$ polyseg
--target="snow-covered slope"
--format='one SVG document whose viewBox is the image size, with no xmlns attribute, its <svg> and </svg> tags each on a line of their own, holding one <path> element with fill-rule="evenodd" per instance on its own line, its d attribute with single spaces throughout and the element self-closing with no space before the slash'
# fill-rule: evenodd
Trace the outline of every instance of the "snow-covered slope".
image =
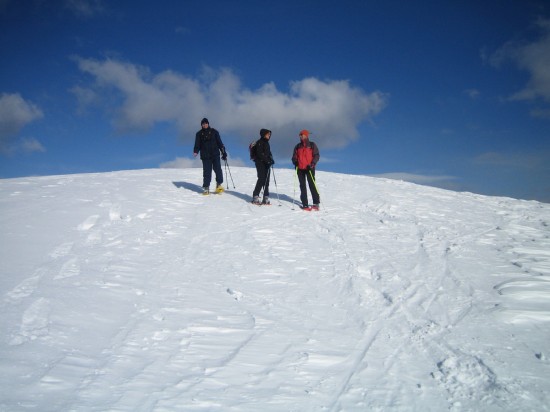
<svg viewBox="0 0 550 412">
<path fill-rule="evenodd" d="M 323 210 L 307 214 L 292 205 L 295 183 L 292 170 L 276 169 L 277 188 L 272 182 L 273 206 L 259 208 L 248 203 L 256 176 L 252 168 L 231 168 L 234 185 L 223 195 L 200 196 L 201 170 L 149 170 L 0 180 L 0 333 L 0 411 L 337 411 L 550 410 L 550 204 L 451 192 L 397 181 L 319 172 L 317 177 Z"/>
</svg>

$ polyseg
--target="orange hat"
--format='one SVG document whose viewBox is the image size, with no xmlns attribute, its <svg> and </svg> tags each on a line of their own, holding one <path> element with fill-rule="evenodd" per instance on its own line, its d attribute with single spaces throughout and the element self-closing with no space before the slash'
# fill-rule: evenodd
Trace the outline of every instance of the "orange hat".
<svg viewBox="0 0 550 412">
<path fill-rule="evenodd" d="M 307 139 L 309 136 L 309 131 L 304 129 L 305 130 L 301 130 L 299 134 L 300 135 L 304 135 Z"/>
</svg>

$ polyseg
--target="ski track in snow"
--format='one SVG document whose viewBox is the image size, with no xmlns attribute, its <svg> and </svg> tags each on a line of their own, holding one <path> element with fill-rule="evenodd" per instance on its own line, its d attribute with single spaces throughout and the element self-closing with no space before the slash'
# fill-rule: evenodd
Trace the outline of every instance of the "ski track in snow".
<svg viewBox="0 0 550 412">
<path fill-rule="evenodd" d="M 5 252 L 0 303 L 2 314 L 2 368 L 0 410 L 187 411 L 222 410 L 238 411 L 549 410 L 548 368 L 550 301 L 550 205 L 457 193 L 388 180 L 319 173 L 318 181 L 323 203 L 321 212 L 305 213 L 292 206 L 292 171 L 277 170 L 280 199 L 272 186 L 273 205 L 258 207 L 247 202 L 256 177 L 251 169 L 234 167 L 233 174 L 238 187 L 221 195 L 199 196 L 199 169 L 121 172 L 106 174 L 0 180 L 3 243 L 16 239 L 12 252 L 21 253 L 16 260 Z M 24 258 L 26 240 L 37 243 L 39 252 Z M 340 193 L 354 193 L 358 184 L 365 190 L 353 200 L 341 198 Z M 16 206 L 39 203 L 28 209 Z M 43 209 L 46 216 L 32 214 Z"/>
</svg>

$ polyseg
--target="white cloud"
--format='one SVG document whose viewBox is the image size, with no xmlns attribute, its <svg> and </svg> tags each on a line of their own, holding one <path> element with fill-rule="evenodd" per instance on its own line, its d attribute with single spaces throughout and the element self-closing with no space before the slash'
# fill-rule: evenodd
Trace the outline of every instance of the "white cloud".
<svg viewBox="0 0 550 412">
<path fill-rule="evenodd" d="M 202 168 L 202 161 L 198 158 L 182 158 L 178 157 L 174 160 L 162 163 L 159 167 L 162 168 L 174 168 L 178 169 L 191 168 Z"/>
<path fill-rule="evenodd" d="M 84 18 L 92 17 L 104 11 L 104 8 L 101 0 L 65 0 L 65 7 L 77 16 L 80 17 L 86 17 Z"/>
<path fill-rule="evenodd" d="M 530 75 L 530 79 L 524 88 L 510 96 L 510 100 L 533 100 L 541 98 L 546 102 L 550 102 L 550 20 L 538 20 L 537 27 L 541 33 L 539 39 L 533 42 L 528 43 L 524 42 L 510 42 L 504 45 L 490 57 L 490 62 L 497 67 L 506 61 L 512 61 L 521 69 L 527 71 Z"/>
<path fill-rule="evenodd" d="M 396 172 L 394 173 L 389 173 L 369 175 L 373 177 L 383 178 L 408 182 L 426 186 L 428 186 L 457 191 L 464 190 L 461 183 L 458 181 L 457 177 L 449 175 L 432 175 L 418 174 L 403 172 Z"/>
<path fill-rule="evenodd" d="M 178 26 L 175 28 L 175 32 L 178 34 L 181 34 L 186 35 L 184 34 L 188 34 L 192 31 L 188 28 L 183 26 Z"/>
<path fill-rule="evenodd" d="M 0 97 L 0 152 L 9 152 L 12 141 L 25 126 L 33 121 L 43 117 L 43 112 L 35 105 L 26 101 L 18 94 L 7 94 L 3 93 Z"/>
<path fill-rule="evenodd" d="M 388 173 L 371 175 L 369 176 L 376 177 L 385 178 L 395 180 L 399 180 L 425 185 L 433 185 L 439 183 L 451 181 L 457 178 L 452 176 L 446 175 L 426 175 L 409 173 L 401 172 L 396 172 L 394 173 Z"/>
<path fill-rule="evenodd" d="M 541 118 L 546 119 L 546 118 L 550 119 L 550 109 L 546 109 L 536 108 L 538 109 L 534 109 L 531 111 L 531 115 L 536 118 Z"/>
<path fill-rule="evenodd" d="M 91 106 L 98 102 L 98 98 L 96 94 L 93 90 L 79 86 L 74 86 L 69 90 L 77 99 L 78 103 L 78 112 L 83 114 L 86 110 L 86 108 Z"/>
<path fill-rule="evenodd" d="M 477 89 L 466 89 L 468 90 L 464 90 L 464 94 L 466 94 L 470 99 L 475 100 L 479 98 L 481 94 L 479 90 Z"/>
<path fill-rule="evenodd" d="M 550 152 L 546 151 L 542 151 L 535 153 L 520 152 L 514 153 L 490 152 L 483 153 L 473 159 L 474 164 L 483 166 L 513 168 L 517 170 L 520 169 L 537 169 L 541 167 L 547 167 L 550 157 Z"/>
<path fill-rule="evenodd" d="M 202 168 L 202 162 L 199 157 L 195 158 L 182 158 L 178 157 L 172 161 L 164 162 L 158 167 L 163 168 L 173 168 L 177 169 L 192 168 Z M 231 158 L 230 162 L 230 166 L 233 167 L 250 166 L 250 161 L 246 164 L 239 158 Z M 224 167 L 224 163 L 222 161 L 222 167 Z"/>
<path fill-rule="evenodd" d="M 21 143 L 21 147 L 23 151 L 28 153 L 35 152 L 46 152 L 46 150 L 44 147 L 37 139 L 33 138 L 24 138 Z"/>
<path fill-rule="evenodd" d="M 388 97 L 380 92 L 367 93 L 344 80 L 328 81 L 310 78 L 292 82 L 288 92 L 279 91 L 274 83 L 267 83 L 256 90 L 245 89 L 238 78 L 230 69 L 216 71 L 206 68 L 201 78 L 194 78 L 169 70 L 153 75 L 147 68 L 111 59 L 101 61 L 90 59 L 77 59 L 80 70 L 93 76 L 96 81 L 87 94 L 93 93 L 106 95 L 114 90 L 120 102 L 110 96 L 109 102 L 115 101 L 113 123 L 119 131 L 145 131 L 158 122 L 175 123 L 181 136 L 185 141 L 192 141 L 203 117 L 208 117 L 212 126 L 220 130 L 221 134 L 230 133 L 237 135 L 246 143 L 257 136 L 261 128 L 267 128 L 273 131 L 272 145 L 275 147 L 297 141 L 298 131 L 305 128 L 312 131 L 314 139 L 326 148 L 342 147 L 359 138 L 357 126 L 377 114 L 386 106 Z"/>
</svg>

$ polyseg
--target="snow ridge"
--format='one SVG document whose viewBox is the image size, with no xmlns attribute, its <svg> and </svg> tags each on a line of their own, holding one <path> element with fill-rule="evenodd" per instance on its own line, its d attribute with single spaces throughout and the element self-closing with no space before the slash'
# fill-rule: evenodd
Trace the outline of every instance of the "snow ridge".
<svg viewBox="0 0 550 412">
<path fill-rule="evenodd" d="M 201 169 L 152 170 L 0 180 L 0 225 L 3 247 L 0 252 L 1 368 L 0 410 L 185 411 L 223 410 L 254 411 L 378 411 L 549 410 L 550 234 L 550 205 L 446 191 L 392 180 L 318 172 L 317 182 L 322 199 L 322 211 L 308 214 L 293 207 L 293 171 L 277 170 L 278 187 L 272 187 L 273 206 L 259 208 L 248 203 L 256 174 L 251 168 L 231 168 L 236 187 L 216 196 L 200 196 Z"/>
</svg>

